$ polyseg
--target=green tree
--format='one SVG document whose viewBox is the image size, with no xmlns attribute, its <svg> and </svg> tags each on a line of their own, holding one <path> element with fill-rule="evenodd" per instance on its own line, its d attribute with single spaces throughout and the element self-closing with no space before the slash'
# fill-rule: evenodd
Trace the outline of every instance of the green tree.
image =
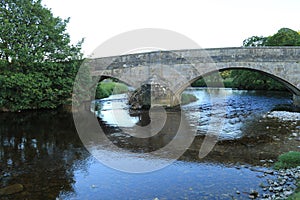
<svg viewBox="0 0 300 200">
<path fill-rule="evenodd" d="M 286 90 L 285 86 L 279 82 L 273 79 L 266 75 L 259 72 L 248 70 L 243 69 L 239 70 L 235 69 L 236 70 L 231 70 L 231 77 L 233 78 L 232 82 L 232 86 L 240 89 L 255 90 L 279 90 L 281 91 Z"/>
<path fill-rule="evenodd" d="M 62 20 L 60 17 L 54 17 L 50 10 L 41 5 L 41 0 L 1 0 L 0 11 L 0 58 L 5 60 L 10 63 L 14 63 L 21 66 L 29 65 L 28 63 L 49 61 L 53 62 L 57 62 L 82 59 L 80 51 L 83 40 L 74 45 L 70 45 L 70 37 L 68 33 L 66 33 L 66 27 L 69 19 Z"/>
<path fill-rule="evenodd" d="M 299 46 L 300 44 L 300 37 L 299 33 L 291 29 L 287 28 L 281 28 L 277 33 L 267 39 L 265 46 Z"/>
<path fill-rule="evenodd" d="M 260 73 L 247 70 L 231 70 L 231 77 L 233 80 L 232 82 L 234 86 L 243 89 L 256 89 L 277 90 L 283 90 L 285 89 L 283 85 L 277 81 L 266 76 Z M 248 38 L 243 41 L 243 46 L 247 47 L 270 46 L 300 46 L 300 37 L 299 33 L 291 29 L 287 28 L 281 28 L 278 32 L 273 35 L 268 37 L 260 36 L 253 36 Z"/>
<path fill-rule="evenodd" d="M 1 0 L 0 5 L 0 109 L 12 111 L 29 109 L 56 108 L 61 105 L 68 103 L 71 97 L 74 79 L 82 60 L 81 47 L 83 40 L 74 45 L 70 44 L 70 36 L 66 31 L 66 27 L 69 19 L 63 20 L 58 17 L 54 17 L 50 10 L 41 5 L 41 0 Z"/>
</svg>

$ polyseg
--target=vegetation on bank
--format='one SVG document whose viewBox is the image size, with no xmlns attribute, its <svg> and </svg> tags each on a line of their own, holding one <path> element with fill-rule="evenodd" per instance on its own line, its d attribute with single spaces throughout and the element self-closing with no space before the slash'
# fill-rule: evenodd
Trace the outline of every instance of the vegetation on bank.
<svg viewBox="0 0 300 200">
<path fill-rule="evenodd" d="M 227 70 L 220 72 L 216 72 L 201 78 L 190 85 L 193 87 L 201 87 L 214 86 L 219 87 L 221 86 L 227 88 L 234 88 L 248 90 L 267 90 L 286 91 L 287 89 L 282 83 L 275 80 L 266 75 L 259 72 L 248 70 L 244 70 L 234 69 L 232 70 Z"/>
<path fill-rule="evenodd" d="M 96 92 L 95 98 L 98 99 L 100 99 L 108 97 L 113 94 L 117 94 L 126 93 L 128 92 L 128 86 L 122 83 L 115 82 L 111 81 L 104 81 L 100 83 L 99 83 L 97 87 Z"/>
<path fill-rule="evenodd" d="M 275 169 L 284 169 L 293 168 L 299 166 L 300 166 L 300 152 L 291 151 L 286 153 L 285 153 L 279 156 L 277 161 L 274 166 Z"/>
</svg>

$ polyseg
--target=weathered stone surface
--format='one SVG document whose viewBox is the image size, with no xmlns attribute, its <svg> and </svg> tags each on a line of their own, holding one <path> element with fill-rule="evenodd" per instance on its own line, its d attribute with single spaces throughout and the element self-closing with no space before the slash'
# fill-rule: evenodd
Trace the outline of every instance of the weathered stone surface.
<svg viewBox="0 0 300 200">
<path fill-rule="evenodd" d="M 294 93 L 293 98 L 293 104 L 298 107 L 300 107 L 300 95 L 295 95 Z M 300 77 L 299 78 L 300 80 Z"/>
</svg>

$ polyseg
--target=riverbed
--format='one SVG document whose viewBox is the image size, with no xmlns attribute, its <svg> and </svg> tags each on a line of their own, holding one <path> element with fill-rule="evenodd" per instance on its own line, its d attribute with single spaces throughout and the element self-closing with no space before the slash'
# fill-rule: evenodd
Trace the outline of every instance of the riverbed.
<svg viewBox="0 0 300 200">
<path fill-rule="evenodd" d="M 198 101 L 182 106 L 181 111 L 185 118 L 195 130 L 195 137 L 192 143 L 181 157 L 176 161 L 160 170 L 139 174 L 122 172 L 105 165 L 94 157 L 85 148 L 77 134 L 71 114 L 60 111 L 52 111 L 13 113 L 2 113 L 0 117 L 1 121 L 0 130 L 0 188 L 20 183 L 23 187 L 22 191 L 8 195 L 2 195 L 0 199 L 147 199 L 151 200 L 172 199 L 248 199 L 251 191 L 257 191 L 260 195 L 272 192 L 264 191 L 263 185 L 267 185 L 269 180 L 276 179 L 276 174 L 270 171 L 279 154 L 289 151 L 299 151 L 300 124 L 299 120 L 283 120 L 271 114 L 272 109 L 280 104 L 291 105 L 291 95 L 287 93 L 273 92 L 245 91 L 226 89 L 187 89 L 186 93 L 191 93 L 198 97 Z M 122 164 L 126 165 L 126 152 L 134 153 L 150 164 L 163 162 L 169 157 L 159 156 L 148 160 L 142 155 L 161 148 L 176 137 L 173 129 L 178 119 L 177 113 L 171 112 L 170 128 L 165 127 L 164 133 L 151 138 L 136 138 L 125 133 L 137 124 L 143 126 L 149 124 L 149 112 L 130 112 L 123 95 L 100 101 L 101 109 L 96 115 L 100 126 L 105 132 L 108 139 L 114 144 L 125 151 L 113 152 Z M 213 121 L 223 121 L 217 134 L 217 143 L 209 154 L 203 158 L 199 158 L 199 151 L 207 133 L 211 128 Z M 105 153 L 104 148 L 101 155 L 104 160 L 113 159 L 110 152 Z M 100 151 L 102 146 L 97 146 Z"/>
</svg>

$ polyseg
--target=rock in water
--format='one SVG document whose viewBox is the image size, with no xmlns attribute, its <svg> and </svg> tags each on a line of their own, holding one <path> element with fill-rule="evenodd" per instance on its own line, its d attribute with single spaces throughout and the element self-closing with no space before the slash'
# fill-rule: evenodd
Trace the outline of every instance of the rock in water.
<svg viewBox="0 0 300 200">
<path fill-rule="evenodd" d="M 22 192 L 24 188 L 22 184 L 13 184 L 15 185 L 8 186 L 4 188 L 1 188 L 0 191 L 0 196 L 9 195 L 17 193 Z"/>
</svg>

